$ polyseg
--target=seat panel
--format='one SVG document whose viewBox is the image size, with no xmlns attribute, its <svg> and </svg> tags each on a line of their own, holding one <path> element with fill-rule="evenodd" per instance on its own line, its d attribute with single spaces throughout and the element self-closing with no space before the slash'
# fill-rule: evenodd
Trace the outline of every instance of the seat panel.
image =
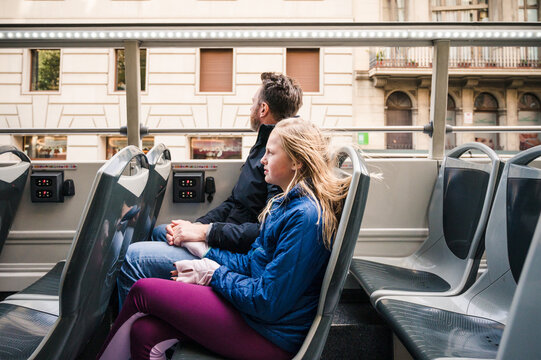
<svg viewBox="0 0 541 360">
<path fill-rule="evenodd" d="M 443 227 L 444 237 L 447 245 L 454 255 L 461 259 L 466 259 L 469 253 L 479 222 L 482 212 L 487 189 L 489 181 L 489 173 L 476 169 L 452 168 L 445 168 L 444 175 L 443 214 Z"/>
<path fill-rule="evenodd" d="M 28 359 L 45 336 L 47 335 L 57 319 L 57 317 L 52 315 L 23 307 L 4 303 L 0 303 L 0 332 L 3 336 L 0 336 L 0 358 L 4 360 Z"/>
<path fill-rule="evenodd" d="M 443 357 L 494 359 L 497 353 L 504 329 L 504 325 L 495 321 L 479 317 L 467 315 L 402 301 L 383 298 L 377 304 L 377 309 L 389 322 L 415 359 L 431 359 Z"/>
<path fill-rule="evenodd" d="M 507 209 L 507 245 L 509 249 L 509 261 L 515 282 L 518 282 L 524 261 L 526 257 L 541 210 L 541 179 L 517 178 L 508 178 L 508 184 L 507 201 L 509 205 Z M 525 239 L 528 241 L 516 241 L 516 239 Z"/>
<path fill-rule="evenodd" d="M 351 267 L 351 271 L 361 284 L 365 290 L 370 294 L 377 290 L 386 289 L 422 292 L 442 292 L 450 289 L 450 285 L 444 280 L 438 276 L 428 272 L 413 270 L 385 264 L 359 259 L 353 259 Z"/>
</svg>

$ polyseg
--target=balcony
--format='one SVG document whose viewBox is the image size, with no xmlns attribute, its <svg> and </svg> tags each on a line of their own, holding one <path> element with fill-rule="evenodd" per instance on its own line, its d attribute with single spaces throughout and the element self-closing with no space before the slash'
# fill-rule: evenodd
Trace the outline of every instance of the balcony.
<svg viewBox="0 0 541 360">
<path fill-rule="evenodd" d="M 539 48 L 535 47 L 451 47 L 449 57 L 449 76 L 490 74 L 492 76 L 541 75 L 541 63 Z M 372 48 L 370 54 L 368 75 L 372 77 L 380 75 L 410 75 L 414 76 L 431 74 L 433 51 L 432 47 L 394 47 L 392 48 Z"/>
</svg>

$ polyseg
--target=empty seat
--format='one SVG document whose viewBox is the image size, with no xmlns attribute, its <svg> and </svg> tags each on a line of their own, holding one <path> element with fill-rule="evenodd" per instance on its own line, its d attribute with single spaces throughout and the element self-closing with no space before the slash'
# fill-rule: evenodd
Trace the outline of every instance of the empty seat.
<svg viewBox="0 0 541 360">
<path fill-rule="evenodd" d="M 148 151 L 146 155 L 150 167 L 149 177 L 144 197 L 143 204 L 134 232 L 133 242 L 150 240 L 150 237 L 161 207 L 167 186 L 168 179 L 171 172 L 171 156 L 169 150 L 162 144 L 158 144 Z"/>
<path fill-rule="evenodd" d="M 171 167 L 170 153 L 163 144 L 158 144 L 149 151 L 146 156 L 149 166 L 149 174 L 147 184 L 143 193 L 144 197 L 133 229 L 132 242 L 148 240 L 150 236 L 161 206 L 165 192 Z M 31 299 L 38 295 L 58 296 L 60 285 L 60 279 L 65 261 L 61 261 L 42 277 L 29 286 L 17 293 L 8 297 L 8 299 L 19 298 Z"/>
<path fill-rule="evenodd" d="M 0 353 L 2 358 L 17 359 L 74 359 L 91 336 L 102 320 L 116 282 L 116 277 L 133 234 L 133 227 L 143 199 L 143 192 L 148 179 L 148 163 L 143 153 L 135 147 L 129 146 L 118 153 L 100 168 L 95 178 L 68 256 L 64 266 L 58 264 L 52 271 L 58 272 L 62 266 L 60 291 L 58 295 L 48 295 L 29 294 L 20 296 L 14 295 L 0 303 Z"/>
<path fill-rule="evenodd" d="M 0 147 L 0 155 L 7 153 L 11 153 L 18 157 L 21 161 L 10 166 L 0 167 L 0 252 L 1 252 L 8 235 L 10 229 L 22 195 L 28 177 L 30 166 L 30 159 L 22 152 L 15 147 L 10 145 L 4 145 Z"/>
<path fill-rule="evenodd" d="M 334 312 L 337 306 L 349 268 L 359 232 L 367 197 L 369 185 L 369 174 L 360 154 L 351 147 L 345 147 L 340 150 L 341 162 L 348 157 L 352 160 L 353 168 L 351 185 L 345 202 L 338 229 L 333 244 L 332 251 L 323 281 L 317 313 L 313 323 L 303 344 L 294 359 L 318 359 L 322 353 L 332 321 Z M 179 344 L 172 360 L 196 359 L 200 360 L 221 359 L 217 355 L 213 354 L 197 345 L 192 343 L 190 344 Z"/>
<path fill-rule="evenodd" d="M 412 355 L 417 359 L 432 359 L 444 357 L 494 359 L 497 353 L 508 317 L 510 307 L 541 210 L 541 170 L 526 165 L 541 155 L 541 145 L 525 151 L 508 160 L 504 168 L 491 212 L 486 231 L 486 249 L 487 269 L 471 287 L 461 295 L 444 297 L 416 296 L 391 296 L 378 299 L 375 307 L 386 319 Z"/>
<path fill-rule="evenodd" d="M 535 233 L 526 258 L 518 286 L 514 296 L 509 315 L 509 320 L 505 328 L 497 358 L 499 360 L 512 359 L 541 359 L 541 342 L 539 342 L 539 335 L 541 332 L 541 311 L 538 300 L 541 295 L 541 282 L 538 277 L 541 273 L 541 218 L 538 222 Z"/>
<path fill-rule="evenodd" d="M 498 157 L 493 150 L 483 144 L 473 143 L 460 146 L 449 152 L 442 163 L 432 194 L 428 211 L 428 221 L 429 233 L 427 238 L 418 250 L 412 255 L 400 258 L 384 257 L 357 257 L 352 260 L 351 272 L 370 296 L 373 304 L 380 296 L 422 293 L 426 295 L 446 296 L 458 294 L 470 285 L 475 279 L 483 248 L 483 237 L 501 167 Z M 459 157 L 470 150 L 479 150 L 490 158 L 489 164 L 468 161 Z"/>
</svg>

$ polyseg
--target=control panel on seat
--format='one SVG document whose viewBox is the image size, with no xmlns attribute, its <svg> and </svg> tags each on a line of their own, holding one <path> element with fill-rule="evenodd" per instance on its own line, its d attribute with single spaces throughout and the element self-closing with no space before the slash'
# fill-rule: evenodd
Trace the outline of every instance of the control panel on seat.
<svg viewBox="0 0 541 360">
<path fill-rule="evenodd" d="M 30 177 L 31 202 L 64 202 L 64 196 L 73 196 L 75 192 L 73 180 L 69 179 L 64 181 L 64 171 L 40 171 L 36 172 L 33 172 Z"/>
<path fill-rule="evenodd" d="M 187 203 L 204 202 L 204 171 L 193 171 L 191 172 L 177 172 L 173 174 L 173 202 L 179 203 Z"/>
<path fill-rule="evenodd" d="M 64 176 L 63 172 L 49 172 L 41 171 L 39 172 L 35 172 L 31 174 L 31 181 L 30 185 L 31 193 L 31 202 L 64 202 L 64 196 L 62 190 L 64 180 Z"/>
</svg>

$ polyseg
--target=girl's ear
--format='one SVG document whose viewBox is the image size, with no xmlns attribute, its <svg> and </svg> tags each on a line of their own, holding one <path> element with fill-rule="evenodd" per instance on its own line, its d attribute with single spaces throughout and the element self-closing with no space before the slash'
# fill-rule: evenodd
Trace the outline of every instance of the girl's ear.
<svg viewBox="0 0 541 360">
<path fill-rule="evenodd" d="M 302 167 L 302 163 L 298 161 L 293 161 L 291 169 L 294 171 L 297 171 L 301 169 Z"/>
</svg>

